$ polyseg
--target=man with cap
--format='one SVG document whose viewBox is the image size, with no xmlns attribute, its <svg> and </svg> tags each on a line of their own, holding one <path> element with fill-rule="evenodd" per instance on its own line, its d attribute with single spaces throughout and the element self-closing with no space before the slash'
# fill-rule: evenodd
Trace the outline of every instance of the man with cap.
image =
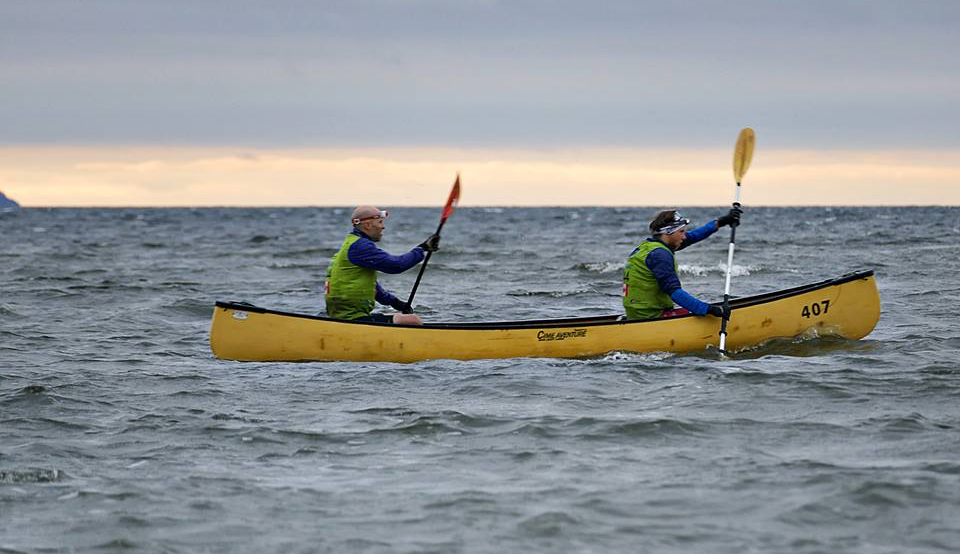
<svg viewBox="0 0 960 554">
<path fill-rule="evenodd" d="M 711 305 L 696 298 L 682 289 L 678 274 L 675 253 L 712 235 L 721 227 L 728 225 L 738 226 L 742 212 L 737 206 L 726 214 L 695 229 L 687 231 L 689 220 L 683 217 L 675 210 L 659 212 L 649 226 L 652 235 L 633 250 L 628 258 L 624 274 L 623 303 L 627 319 L 644 319 L 683 314 L 688 312 L 700 316 L 711 315 L 722 318 L 724 314 L 722 305 Z M 679 304 L 683 309 L 674 310 L 674 303 Z"/>
<path fill-rule="evenodd" d="M 395 256 L 383 251 L 375 245 L 382 237 L 388 212 L 380 210 L 372 206 L 359 206 L 351 214 L 353 228 L 328 266 L 325 293 L 326 312 L 329 317 L 359 321 L 406 324 L 422 324 L 422 319 L 410 313 L 410 306 L 380 286 L 375 275 L 378 271 L 391 274 L 401 273 L 420 263 L 424 258 L 426 252 L 436 252 L 439 247 L 439 236 L 435 234 L 406 254 Z M 390 306 L 402 312 L 392 315 L 372 313 L 376 303 Z"/>
</svg>

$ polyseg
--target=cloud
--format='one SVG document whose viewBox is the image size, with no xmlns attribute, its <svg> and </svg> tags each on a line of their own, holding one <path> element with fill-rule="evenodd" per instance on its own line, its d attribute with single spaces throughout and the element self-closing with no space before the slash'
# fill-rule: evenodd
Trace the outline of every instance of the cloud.
<svg viewBox="0 0 960 554">
<path fill-rule="evenodd" d="M 0 3 L 0 144 L 241 144 L 254 147 L 343 146 L 577 147 L 582 146 L 710 147 L 746 124 L 762 130 L 768 145 L 780 148 L 954 148 L 960 145 L 952 123 L 960 117 L 960 63 L 954 55 L 960 44 L 954 25 L 960 15 L 958 2 L 726 2 L 707 0 L 679 3 L 644 1 L 384 1 L 174 2 L 94 0 L 84 2 L 54 1 Z"/>
</svg>

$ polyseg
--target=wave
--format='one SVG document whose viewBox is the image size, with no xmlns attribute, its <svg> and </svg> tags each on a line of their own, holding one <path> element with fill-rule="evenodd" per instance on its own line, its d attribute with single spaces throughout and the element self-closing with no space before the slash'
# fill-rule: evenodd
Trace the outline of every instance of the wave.
<svg viewBox="0 0 960 554">
<path fill-rule="evenodd" d="M 507 431 L 511 435 L 528 435 L 539 438 L 578 437 L 578 439 L 597 440 L 620 440 L 650 437 L 682 436 L 686 437 L 703 435 L 706 431 L 706 427 L 700 424 L 678 419 L 666 418 L 656 418 L 633 420 L 613 420 L 590 417 L 583 417 L 571 419 L 553 416 L 526 422 Z"/>
<path fill-rule="evenodd" d="M 17 278 L 12 280 L 12 282 L 67 282 L 82 281 L 81 278 L 74 276 L 64 276 L 42 275 L 29 275 Z"/>
<path fill-rule="evenodd" d="M 586 262 L 577 264 L 571 268 L 578 271 L 582 271 L 590 273 L 607 274 L 622 273 L 624 265 L 623 262 L 614 262 L 604 261 L 602 262 Z"/>
<path fill-rule="evenodd" d="M 948 423 L 929 419 L 921 414 L 914 412 L 914 413 L 895 415 L 884 417 L 871 418 L 859 424 L 858 427 L 874 428 L 877 427 L 883 431 L 893 433 L 913 433 L 919 431 L 926 431 L 930 430 L 937 431 L 956 429 L 955 425 Z"/>
<path fill-rule="evenodd" d="M 438 500 L 427 502 L 424 506 L 425 509 L 438 509 L 446 511 L 453 509 L 458 510 L 463 510 L 486 509 L 496 510 L 500 502 L 495 495 L 487 492 L 474 490 L 465 490 L 467 491 L 444 495 Z"/>
<path fill-rule="evenodd" d="M 753 359 L 774 355 L 778 355 L 794 357 L 814 357 L 846 351 L 852 351 L 861 352 L 868 347 L 863 340 L 857 341 L 831 335 L 827 336 L 820 336 L 813 331 L 805 334 L 790 338 L 782 338 L 772 339 L 758 345 L 743 348 L 733 353 L 733 358 L 738 360 Z"/>
<path fill-rule="evenodd" d="M 32 428 L 50 428 L 58 430 L 75 431 L 85 431 L 91 428 L 87 425 L 46 417 L 17 417 L 15 418 L 2 420 L 3 425 L 18 426 L 22 426 Z"/>
<path fill-rule="evenodd" d="M 702 276 L 715 274 L 726 275 L 727 269 L 727 264 L 722 262 L 712 266 L 693 264 L 679 264 L 679 273 L 682 275 Z M 749 276 L 753 273 L 760 272 L 763 268 L 757 265 L 740 265 L 734 264 L 731 271 L 731 275 L 735 277 Z"/>
<path fill-rule="evenodd" d="M 311 247 L 309 248 L 304 248 L 287 250 L 276 252 L 272 255 L 276 258 L 285 258 L 303 256 L 316 257 L 320 261 L 325 263 L 339 250 L 335 248 Z"/>
<path fill-rule="evenodd" d="M 608 364 L 617 366 L 627 370 L 644 369 L 643 364 L 650 364 L 682 356 L 671 352 L 650 352 L 640 353 L 624 351 L 613 351 L 601 355 L 576 358 L 545 358 L 549 364 L 555 367 L 568 367 L 584 365 L 597 366 Z M 650 367 L 660 367 L 651 365 Z"/>
<path fill-rule="evenodd" d="M 267 269 L 292 270 L 313 270 L 319 272 L 321 265 L 316 262 L 295 263 L 291 262 L 277 262 L 266 266 Z M 431 265 L 431 269 L 438 269 L 432 265 Z"/>
<path fill-rule="evenodd" d="M 167 305 L 166 309 L 178 314 L 205 318 L 210 317 L 213 309 L 213 302 L 196 299 L 181 299 Z"/>
<path fill-rule="evenodd" d="M 601 294 L 593 288 L 579 288 L 574 290 L 564 291 L 538 291 L 516 290 L 510 291 L 506 293 L 508 296 L 527 297 L 539 297 L 562 298 L 581 295 L 584 294 Z"/>
<path fill-rule="evenodd" d="M 599 262 L 585 262 L 574 265 L 571 269 L 588 273 L 605 274 L 616 274 L 623 271 L 624 263 L 620 261 L 615 262 L 607 261 Z M 678 269 L 681 275 L 702 276 L 716 274 L 726 275 L 727 263 L 719 262 L 714 265 L 686 264 L 680 264 Z M 734 264 L 730 275 L 737 277 L 750 275 L 762 271 L 763 267 L 759 265 L 740 265 Z"/>
<path fill-rule="evenodd" d="M 64 471 L 57 469 L 29 468 L 31 469 L 0 469 L 0 483 L 5 483 L 9 484 L 18 483 L 46 483 L 64 481 L 68 477 Z"/>
<path fill-rule="evenodd" d="M 14 400 L 24 399 L 34 397 L 46 397 L 47 395 L 48 389 L 42 385 L 30 384 L 32 385 L 27 385 L 16 391 L 4 395 L 7 399 Z"/>
<path fill-rule="evenodd" d="M 579 518 L 565 512 L 549 511 L 522 520 L 518 523 L 518 527 L 528 534 L 535 537 L 541 537 L 554 539 L 571 528 L 576 528 L 583 525 L 583 521 Z"/>
<path fill-rule="evenodd" d="M 678 419 L 661 418 L 645 420 L 610 424 L 605 425 L 602 437 L 607 438 L 623 437 L 629 438 L 675 436 L 697 436 L 702 434 L 706 431 L 705 427 L 691 422 Z"/>
<path fill-rule="evenodd" d="M 837 487 L 838 491 L 823 495 L 819 498 L 787 512 L 778 518 L 785 522 L 807 526 L 833 526 L 847 522 L 860 522 L 874 519 L 879 512 L 906 510 L 918 506 L 926 506 L 942 502 L 941 494 L 934 483 L 910 482 L 899 479 L 884 481 L 871 479 L 859 481 L 863 477 L 847 475 Z"/>
<path fill-rule="evenodd" d="M 668 352 L 633 353 L 616 351 L 609 353 L 601 357 L 596 359 L 597 361 L 618 363 L 621 362 L 656 362 L 676 357 L 678 355 Z"/>
</svg>

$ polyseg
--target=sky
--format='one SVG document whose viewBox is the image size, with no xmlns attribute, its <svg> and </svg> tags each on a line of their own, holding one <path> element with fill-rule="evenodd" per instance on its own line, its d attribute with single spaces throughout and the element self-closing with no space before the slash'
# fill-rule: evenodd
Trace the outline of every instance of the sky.
<svg viewBox="0 0 960 554">
<path fill-rule="evenodd" d="M 960 205 L 960 2 L 863 0 L 737 1 L 354 0 L 350 1 L 0 0 L 0 190 L 26 206 L 441 205 L 457 172 L 463 177 L 462 205 L 720 205 L 733 200 L 732 149 L 741 127 L 755 128 L 758 145 L 741 193 L 745 205 Z"/>
</svg>

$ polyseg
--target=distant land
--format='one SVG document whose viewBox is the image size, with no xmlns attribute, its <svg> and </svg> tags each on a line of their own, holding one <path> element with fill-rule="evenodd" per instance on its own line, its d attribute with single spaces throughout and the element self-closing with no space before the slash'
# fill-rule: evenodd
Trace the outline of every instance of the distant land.
<svg viewBox="0 0 960 554">
<path fill-rule="evenodd" d="M 0 191 L 0 208 L 15 208 L 20 207 L 18 203 L 12 199 L 11 199 L 4 195 L 2 191 Z"/>
</svg>

